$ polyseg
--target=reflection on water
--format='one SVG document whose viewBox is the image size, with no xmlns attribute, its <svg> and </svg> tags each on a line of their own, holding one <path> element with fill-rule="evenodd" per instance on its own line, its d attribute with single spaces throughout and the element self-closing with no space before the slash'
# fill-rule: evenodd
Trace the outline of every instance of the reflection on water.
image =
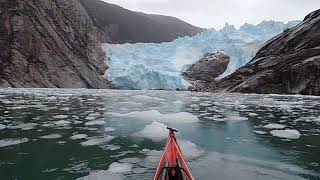
<svg viewBox="0 0 320 180">
<path fill-rule="evenodd" d="M 85 179 L 151 179 L 160 157 L 162 149 L 165 143 L 167 125 L 175 127 L 179 129 L 178 137 L 184 153 L 190 165 L 191 170 L 197 179 L 319 179 L 320 167 L 320 143 L 319 139 L 320 129 L 320 99 L 316 97 L 297 96 L 223 94 L 180 92 L 150 91 L 71 90 L 27 89 L 6 89 L 0 91 L 0 169 L 1 179 Z"/>
</svg>

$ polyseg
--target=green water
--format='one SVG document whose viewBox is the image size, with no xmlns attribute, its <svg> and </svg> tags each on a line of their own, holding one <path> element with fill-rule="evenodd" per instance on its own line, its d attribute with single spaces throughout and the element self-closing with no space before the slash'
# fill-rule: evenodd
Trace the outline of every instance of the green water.
<svg viewBox="0 0 320 180">
<path fill-rule="evenodd" d="M 191 170 L 196 179 L 210 180 L 215 179 L 315 179 L 320 179 L 320 98 L 303 96 L 254 95 L 153 91 L 121 91 L 72 89 L 68 90 L 46 89 L 1 89 L 0 97 L 0 179 L 8 180 L 15 179 L 23 180 L 76 179 L 152 179 L 158 161 L 165 142 L 165 125 L 172 126 L 179 129 L 178 138 Z M 280 124 L 285 127 L 280 128 L 281 137 L 274 133 L 274 129 L 269 129 L 263 126 L 270 124 Z M 297 130 L 299 134 L 289 134 L 284 132 L 285 129 Z M 70 137 L 79 134 L 79 139 Z"/>
</svg>

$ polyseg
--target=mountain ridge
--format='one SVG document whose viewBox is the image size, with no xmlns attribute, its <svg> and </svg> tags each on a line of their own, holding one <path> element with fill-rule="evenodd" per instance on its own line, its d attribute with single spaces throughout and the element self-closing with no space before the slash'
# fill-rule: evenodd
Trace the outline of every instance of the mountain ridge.
<svg viewBox="0 0 320 180">
<path fill-rule="evenodd" d="M 249 63 L 232 74 L 222 79 L 217 84 L 213 83 L 209 89 L 209 91 L 219 92 L 223 91 L 232 92 L 255 93 L 261 93 L 268 94 L 272 93 L 279 94 L 292 94 L 315 95 L 320 95 L 320 82 L 319 78 L 320 74 L 320 9 L 308 14 L 303 22 L 292 28 L 287 30 L 271 39 L 258 51 L 256 55 Z"/>
<path fill-rule="evenodd" d="M 85 8 L 95 24 L 98 27 L 103 31 L 108 31 L 113 43 L 135 43 L 139 42 L 150 43 L 157 43 L 173 41 L 175 39 L 179 37 L 188 36 L 192 36 L 203 31 L 201 28 L 194 26 L 179 19 L 174 17 L 161 15 L 149 14 L 129 10 L 117 5 L 108 3 L 98 0 L 79 0 L 84 7 Z"/>
</svg>

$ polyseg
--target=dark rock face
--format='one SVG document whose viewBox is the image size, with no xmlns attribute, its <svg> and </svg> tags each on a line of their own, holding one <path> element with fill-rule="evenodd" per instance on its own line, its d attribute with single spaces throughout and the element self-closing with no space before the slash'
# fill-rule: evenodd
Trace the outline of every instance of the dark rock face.
<svg viewBox="0 0 320 180">
<path fill-rule="evenodd" d="M 230 57 L 224 53 L 220 52 L 217 53 L 207 54 L 207 55 L 192 65 L 187 71 L 182 74 L 185 79 L 191 84 L 190 90 L 199 91 L 205 91 L 208 87 L 210 84 L 211 86 L 216 83 L 216 78 L 220 75 L 225 72 L 230 61 Z"/>
<path fill-rule="evenodd" d="M 306 17 L 302 23 L 290 29 L 286 30 L 281 34 L 272 39 L 263 47 L 259 50 L 255 58 L 248 64 L 229 76 L 221 80 L 216 87 L 211 88 L 210 91 L 225 91 L 232 92 L 255 93 L 266 93 L 289 94 L 320 95 L 320 14 L 320 10 L 317 10 Z"/>
<path fill-rule="evenodd" d="M 100 44 L 101 40 L 107 41 L 106 36 L 94 26 L 92 20 L 83 8 L 78 0 L 1 0 L 0 3 L 0 60 L 0 87 L 47 87 L 51 88 L 55 87 L 60 88 L 110 88 L 110 83 L 103 76 L 108 67 L 105 63 L 105 55 L 102 50 Z"/>
<path fill-rule="evenodd" d="M 179 37 L 188 36 L 192 36 L 202 31 L 202 29 L 191 25 L 176 18 L 167 16 L 147 14 L 128 10 L 116 5 L 111 4 L 103 2 L 100 0 L 79 0 L 83 5 L 93 20 L 95 25 L 101 29 L 102 31 L 107 32 L 112 39 L 114 43 L 124 43 L 131 42 L 129 43 L 143 42 L 148 43 L 153 42 L 155 43 L 171 41 Z"/>
</svg>

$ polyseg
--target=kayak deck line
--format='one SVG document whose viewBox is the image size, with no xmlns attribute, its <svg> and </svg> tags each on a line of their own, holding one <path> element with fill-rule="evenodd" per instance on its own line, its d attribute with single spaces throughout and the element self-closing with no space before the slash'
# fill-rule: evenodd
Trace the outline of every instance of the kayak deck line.
<svg viewBox="0 0 320 180">
<path fill-rule="evenodd" d="M 154 177 L 153 180 L 194 180 L 194 178 L 192 175 L 183 155 L 179 145 L 175 136 L 175 133 L 179 131 L 178 130 L 173 128 L 167 127 L 169 131 L 168 137 L 162 156 L 158 166 Z"/>
</svg>

